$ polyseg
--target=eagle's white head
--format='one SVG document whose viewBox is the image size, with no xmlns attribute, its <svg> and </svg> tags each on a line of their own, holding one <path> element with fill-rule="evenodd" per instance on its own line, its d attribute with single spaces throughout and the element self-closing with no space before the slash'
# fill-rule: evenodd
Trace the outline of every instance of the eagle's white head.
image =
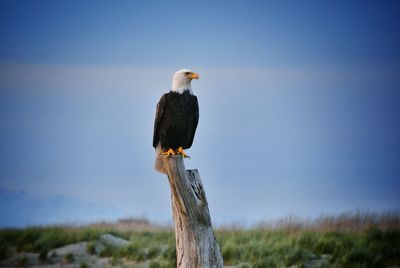
<svg viewBox="0 0 400 268">
<path fill-rule="evenodd" d="M 181 69 L 174 74 L 172 81 L 172 91 L 173 91 L 177 92 L 181 94 L 188 89 L 190 93 L 193 94 L 192 90 L 191 81 L 194 79 L 199 79 L 199 75 L 195 73 L 188 69 Z"/>
</svg>

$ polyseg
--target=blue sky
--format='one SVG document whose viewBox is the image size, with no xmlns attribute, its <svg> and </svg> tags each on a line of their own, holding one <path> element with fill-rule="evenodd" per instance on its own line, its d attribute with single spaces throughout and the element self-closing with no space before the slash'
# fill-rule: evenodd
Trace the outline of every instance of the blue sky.
<svg viewBox="0 0 400 268">
<path fill-rule="evenodd" d="M 292 214 L 307 218 L 357 209 L 376 211 L 399 210 L 400 138 L 400 64 L 399 5 L 394 1 L 205 1 L 193 2 L 175 1 L 0 1 L 0 199 L 0 226 L 17 226 L 74 221 L 81 222 L 130 216 L 146 217 L 153 221 L 163 223 L 172 221 L 168 181 L 153 170 L 154 151 L 151 145 L 155 106 L 160 96 L 170 89 L 172 73 L 181 68 L 190 68 L 200 74 L 201 79 L 192 83 L 200 103 L 200 120 L 193 147 L 188 152 L 193 159 L 186 161 L 187 168 L 198 168 L 206 188 L 213 221 L 217 224 L 239 221 L 249 223 L 282 217 Z"/>
</svg>

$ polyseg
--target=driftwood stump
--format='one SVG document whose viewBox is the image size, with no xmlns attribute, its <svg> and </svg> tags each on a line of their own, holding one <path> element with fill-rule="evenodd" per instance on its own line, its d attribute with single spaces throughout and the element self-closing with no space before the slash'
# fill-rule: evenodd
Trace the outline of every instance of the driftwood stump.
<svg viewBox="0 0 400 268">
<path fill-rule="evenodd" d="M 207 201 L 198 170 L 186 170 L 181 156 L 163 157 L 163 162 L 166 169 L 170 185 L 172 202 L 173 218 L 175 226 L 177 261 L 177 268 L 206 268 L 210 267 L 223 268 L 223 260 L 221 254 L 219 245 L 213 233 Z"/>
</svg>

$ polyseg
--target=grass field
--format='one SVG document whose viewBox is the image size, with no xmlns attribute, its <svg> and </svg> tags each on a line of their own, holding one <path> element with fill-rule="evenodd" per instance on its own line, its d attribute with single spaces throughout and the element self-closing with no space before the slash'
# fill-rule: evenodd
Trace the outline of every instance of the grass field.
<svg viewBox="0 0 400 268">
<path fill-rule="evenodd" d="M 215 233 L 220 244 L 225 265 L 230 265 L 240 267 L 289 267 L 293 265 L 300 267 L 400 267 L 400 218 L 398 213 L 388 213 L 379 215 L 366 213 L 352 213 L 334 217 L 323 217 L 311 222 L 297 220 L 290 218 L 272 224 L 264 223 L 252 228 L 225 227 L 217 229 Z M 45 261 L 48 250 L 81 241 L 89 241 L 87 251 L 93 252 L 94 243 L 101 235 L 106 233 L 115 235 L 130 241 L 129 245 L 118 249 L 108 248 L 102 252 L 102 256 L 111 258 L 112 262 L 116 266 L 126 263 L 133 267 L 137 264 L 146 262 L 150 268 L 161 267 L 176 267 L 175 260 L 175 240 L 173 230 L 168 228 L 127 228 L 117 224 L 97 224 L 84 226 L 63 226 L 31 227 L 23 229 L 6 229 L 0 230 L 0 259 L 4 259 L 19 252 L 36 252 Z"/>
</svg>

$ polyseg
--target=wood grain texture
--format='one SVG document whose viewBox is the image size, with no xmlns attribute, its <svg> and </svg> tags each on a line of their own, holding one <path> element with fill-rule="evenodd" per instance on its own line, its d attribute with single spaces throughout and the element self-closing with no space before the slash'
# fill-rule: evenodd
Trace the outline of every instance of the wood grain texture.
<svg viewBox="0 0 400 268">
<path fill-rule="evenodd" d="M 208 205 L 205 193 L 198 170 L 186 170 L 181 156 L 163 157 L 164 166 L 167 172 L 171 190 L 172 207 L 175 226 L 176 241 L 177 263 L 177 268 L 203 268 L 210 267 L 223 268 L 223 260 L 221 254 L 219 245 L 215 238 L 212 228 Z"/>
</svg>

